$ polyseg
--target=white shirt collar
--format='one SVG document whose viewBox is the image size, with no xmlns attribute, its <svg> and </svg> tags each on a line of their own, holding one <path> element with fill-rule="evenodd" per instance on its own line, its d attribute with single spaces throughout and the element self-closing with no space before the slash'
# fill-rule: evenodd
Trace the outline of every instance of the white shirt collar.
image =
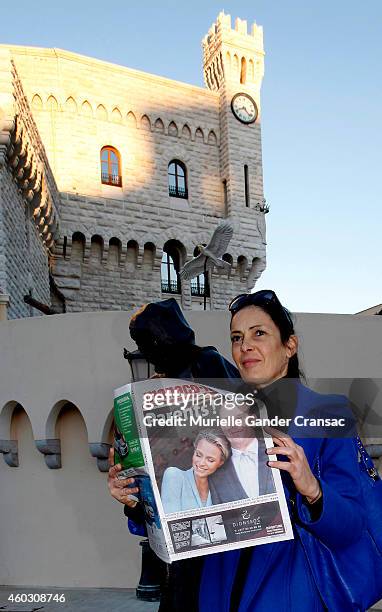
<svg viewBox="0 0 382 612">
<path fill-rule="evenodd" d="M 246 449 L 240 450 L 236 449 L 232 447 L 232 455 L 235 456 L 239 456 L 244 453 L 256 453 L 257 455 L 258 449 L 258 442 L 257 438 L 253 438 L 249 446 L 246 447 Z"/>
</svg>

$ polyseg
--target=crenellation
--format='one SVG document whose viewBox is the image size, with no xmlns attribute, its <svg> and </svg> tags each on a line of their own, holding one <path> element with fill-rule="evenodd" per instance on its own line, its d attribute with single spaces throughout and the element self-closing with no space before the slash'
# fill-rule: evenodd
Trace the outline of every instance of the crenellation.
<svg viewBox="0 0 382 612">
<path fill-rule="evenodd" d="M 217 19 L 216 25 L 217 27 L 217 31 L 222 30 L 231 30 L 232 26 L 231 25 L 231 15 L 229 14 L 225 14 L 224 11 L 221 11 L 218 16 Z"/>
<path fill-rule="evenodd" d="M 235 31 L 239 33 L 239 34 L 246 35 L 248 34 L 247 29 L 247 21 L 245 20 L 243 20 L 238 17 L 235 20 Z"/>
</svg>

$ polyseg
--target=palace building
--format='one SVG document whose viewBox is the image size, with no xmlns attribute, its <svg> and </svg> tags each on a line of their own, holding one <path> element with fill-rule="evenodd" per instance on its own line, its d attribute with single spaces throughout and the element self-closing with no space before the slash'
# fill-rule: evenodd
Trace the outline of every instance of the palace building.
<svg viewBox="0 0 382 612">
<path fill-rule="evenodd" d="M 18 46 L 0 45 L 0 307 L 3 318 L 19 318 L 41 314 L 33 305 L 35 300 L 57 312 L 78 312 L 98 310 L 125 310 L 148 301 L 175 296 L 185 310 L 202 308 L 205 293 L 209 309 L 225 309 L 231 297 L 254 285 L 266 266 L 265 214 L 267 210 L 263 193 L 260 92 L 264 70 L 263 29 L 255 23 L 248 32 L 247 22 L 236 18 L 233 28 L 230 16 L 221 13 L 202 42 L 205 89 L 62 50 Z M 181 266 L 198 254 L 197 244 L 207 244 L 215 228 L 222 219 L 230 219 L 235 232 L 223 259 L 232 264 L 229 273 L 216 270 L 206 279 L 203 274 L 191 281 L 180 281 L 178 273 Z"/>
</svg>

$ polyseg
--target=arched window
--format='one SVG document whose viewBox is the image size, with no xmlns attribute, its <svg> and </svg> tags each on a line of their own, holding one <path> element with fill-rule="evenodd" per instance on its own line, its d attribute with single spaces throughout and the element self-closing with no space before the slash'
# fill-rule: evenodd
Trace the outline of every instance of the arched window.
<svg viewBox="0 0 382 612">
<path fill-rule="evenodd" d="M 168 166 L 168 175 L 169 195 L 173 197 L 183 198 L 188 199 L 187 178 L 187 172 L 185 164 L 184 164 L 178 160 L 172 160 Z"/>
<path fill-rule="evenodd" d="M 241 84 L 245 84 L 246 82 L 246 69 L 247 71 L 246 61 L 245 57 L 242 57 L 241 60 L 241 65 L 240 82 Z"/>
<path fill-rule="evenodd" d="M 210 297 L 210 291 L 208 279 L 208 272 L 204 272 L 191 280 L 191 296 L 202 296 Z M 194 257 L 199 256 L 199 250 L 197 246 L 194 251 Z M 202 245 L 205 246 L 207 245 Z"/>
<path fill-rule="evenodd" d="M 178 248 L 169 241 L 164 247 L 161 265 L 161 289 L 163 293 L 181 294 L 181 284 L 179 276 L 180 260 L 180 254 Z"/>
<path fill-rule="evenodd" d="M 230 264 L 231 268 L 233 264 L 233 258 L 231 254 L 225 253 L 222 257 L 223 260 Z M 221 268 L 217 270 L 219 275 L 223 275 L 227 274 L 227 270 Z M 229 277 L 231 273 L 231 269 L 228 273 L 228 277 Z"/>
<path fill-rule="evenodd" d="M 113 147 L 108 146 L 101 148 L 101 180 L 102 184 L 112 185 L 114 186 L 121 187 L 122 185 L 121 166 L 120 161 L 120 155 L 118 151 Z"/>
<path fill-rule="evenodd" d="M 72 245 L 70 257 L 72 261 L 82 262 L 84 258 L 85 246 L 85 241 L 86 243 L 85 236 L 80 232 L 75 232 L 72 236 Z"/>
</svg>

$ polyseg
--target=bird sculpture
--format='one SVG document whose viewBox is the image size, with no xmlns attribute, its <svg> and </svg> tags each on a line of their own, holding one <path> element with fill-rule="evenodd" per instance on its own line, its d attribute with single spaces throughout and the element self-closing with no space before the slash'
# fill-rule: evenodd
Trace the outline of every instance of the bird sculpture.
<svg viewBox="0 0 382 612">
<path fill-rule="evenodd" d="M 258 258 L 254 258 L 251 268 L 249 271 L 248 276 L 246 281 L 247 287 L 247 293 L 251 293 L 257 281 L 261 275 L 265 268 L 265 264 L 264 259 L 256 257 Z"/>
<path fill-rule="evenodd" d="M 232 265 L 222 259 L 222 255 L 225 253 L 233 234 L 233 226 L 227 221 L 223 221 L 215 230 L 209 243 L 207 246 L 197 245 L 199 249 L 200 253 L 197 257 L 186 263 L 180 270 L 179 275 L 182 280 L 189 280 L 207 271 L 211 270 L 215 267 L 229 271 Z"/>
</svg>

